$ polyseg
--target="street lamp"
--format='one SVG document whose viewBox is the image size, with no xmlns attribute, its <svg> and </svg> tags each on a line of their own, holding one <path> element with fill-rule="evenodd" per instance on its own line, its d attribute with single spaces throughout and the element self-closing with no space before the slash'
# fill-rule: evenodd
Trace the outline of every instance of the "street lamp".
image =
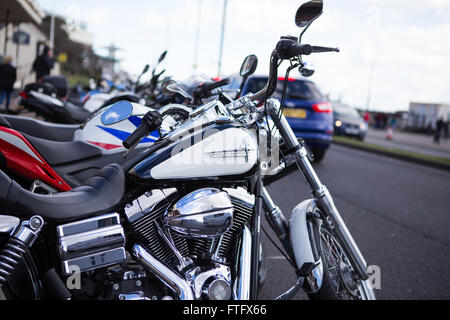
<svg viewBox="0 0 450 320">
<path fill-rule="evenodd" d="M 224 1 L 223 13 L 222 22 L 221 35 L 220 48 L 218 66 L 218 77 L 222 76 L 221 75 L 222 60 L 223 52 L 224 35 L 225 31 L 226 16 L 227 2 L 229 1 L 225 0 Z"/>
</svg>

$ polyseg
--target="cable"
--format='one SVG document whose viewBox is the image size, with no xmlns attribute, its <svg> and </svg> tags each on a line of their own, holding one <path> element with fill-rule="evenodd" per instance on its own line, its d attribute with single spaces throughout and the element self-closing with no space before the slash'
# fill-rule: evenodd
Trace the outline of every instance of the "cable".
<svg viewBox="0 0 450 320">
<path fill-rule="evenodd" d="M 263 225 L 261 223 L 261 227 L 264 233 L 271 242 L 276 248 L 286 259 L 296 271 L 298 270 L 296 266 L 288 256 L 275 242 L 268 234 Z"/>
</svg>

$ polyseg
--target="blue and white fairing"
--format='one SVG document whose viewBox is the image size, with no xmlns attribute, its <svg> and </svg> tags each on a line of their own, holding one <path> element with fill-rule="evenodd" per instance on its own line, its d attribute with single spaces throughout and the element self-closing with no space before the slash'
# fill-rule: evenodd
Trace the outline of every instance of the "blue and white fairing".
<svg viewBox="0 0 450 320">
<path fill-rule="evenodd" d="M 151 108 L 139 104 L 126 101 L 121 101 L 99 111 L 88 121 L 84 125 L 81 129 L 76 131 L 74 138 L 75 141 L 82 141 L 96 146 L 102 149 L 104 153 L 115 153 L 127 151 L 122 144 L 125 139 L 140 125 L 142 118 Z M 137 148 L 147 148 L 153 144 L 159 137 L 159 131 L 154 131 L 148 136 L 141 140 Z"/>
</svg>

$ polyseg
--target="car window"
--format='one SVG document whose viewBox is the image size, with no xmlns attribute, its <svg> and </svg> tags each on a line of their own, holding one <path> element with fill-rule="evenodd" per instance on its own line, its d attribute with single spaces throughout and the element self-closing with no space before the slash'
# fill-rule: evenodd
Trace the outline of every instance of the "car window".
<svg viewBox="0 0 450 320">
<path fill-rule="evenodd" d="M 324 96 L 313 82 L 308 81 L 296 80 L 289 80 L 287 88 L 286 97 L 287 99 L 306 100 L 324 100 Z M 267 78 L 251 78 L 248 82 L 246 91 L 254 93 L 264 88 L 267 82 Z M 282 95 L 284 80 L 278 80 L 277 87 L 275 92 L 273 96 L 280 99 Z"/>
<path fill-rule="evenodd" d="M 264 88 L 267 82 L 267 79 L 265 78 L 253 78 L 249 79 L 246 87 L 247 87 L 245 91 L 248 92 L 255 93 L 259 91 Z"/>
<path fill-rule="evenodd" d="M 333 107 L 333 111 L 335 115 L 340 116 L 361 117 L 360 116 L 357 110 L 349 106 L 334 104 Z"/>
</svg>

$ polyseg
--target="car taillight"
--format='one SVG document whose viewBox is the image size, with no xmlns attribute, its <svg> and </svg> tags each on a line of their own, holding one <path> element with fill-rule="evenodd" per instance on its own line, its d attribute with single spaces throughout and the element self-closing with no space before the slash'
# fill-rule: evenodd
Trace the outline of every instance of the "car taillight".
<svg viewBox="0 0 450 320">
<path fill-rule="evenodd" d="M 23 98 L 24 99 L 28 99 L 29 97 L 27 93 L 23 91 L 20 91 L 19 94 L 19 96 Z"/>
<path fill-rule="evenodd" d="M 284 81 L 285 79 L 285 77 L 278 77 L 279 82 L 280 81 Z M 291 82 L 297 80 L 294 78 L 288 78 L 288 81 Z"/>
<path fill-rule="evenodd" d="M 332 108 L 330 103 L 326 102 L 324 103 L 318 103 L 313 105 L 312 107 L 315 112 L 322 113 L 332 113 Z"/>
</svg>

